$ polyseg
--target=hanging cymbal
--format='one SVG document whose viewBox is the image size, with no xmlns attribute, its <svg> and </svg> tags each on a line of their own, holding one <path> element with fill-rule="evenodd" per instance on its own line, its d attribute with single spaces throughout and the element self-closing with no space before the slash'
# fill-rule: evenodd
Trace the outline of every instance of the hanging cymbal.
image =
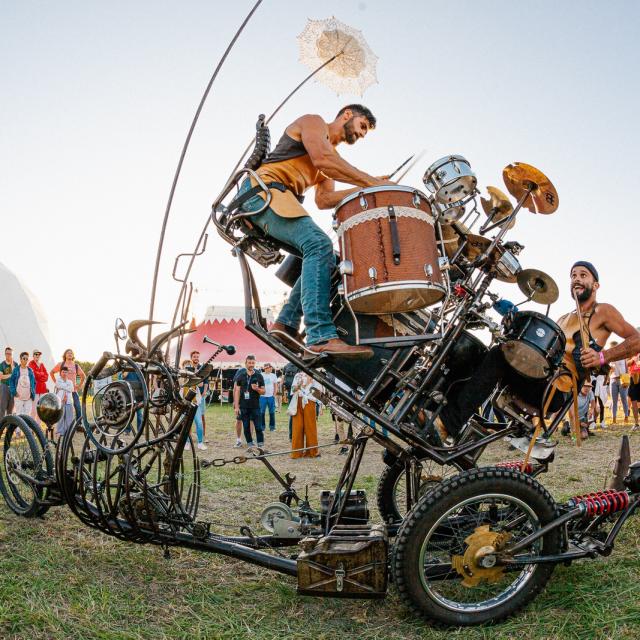
<svg viewBox="0 0 640 640">
<path fill-rule="evenodd" d="M 474 260 L 486 251 L 491 244 L 493 240 L 480 235 L 469 233 L 466 236 L 466 243 L 461 253 L 470 261 Z"/>
<path fill-rule="evenodd" d="M 551 276 L 537 269 L 526 269 L 517 274 L 517 283 L 523 294 L 533 301 L 542 304 L 548 305 L 556 302 L 559 296 L 559 291 L 557 285 Z"/>
<path fill-rule="evenodd" d="M 496 187 L 492 186 L 488 186 L 487 191 L 490 197 L 487 199 L 481 197 L 481 204 L 486 215 L 491 218 L 492 223 L 496 223 L 508 217 L 513 211 L 513 207 L 506 194 Z M 510 222 L 508 228 L 512 228 L 515 224 L 515 219 Z"/>
<path fill-rule="evenodd" d="M 510 194 L 519 201 L 531 187 L 531 192 L 524 202 L 523 207 L 534 213 L 551 214 L 557 210 L 559 202 L 557 191 L 551 182 L 541 171 L 530 165 L 523 163 L 518 162 L 507 165 L 503 170 L 503 179 Z"/>
</svg>

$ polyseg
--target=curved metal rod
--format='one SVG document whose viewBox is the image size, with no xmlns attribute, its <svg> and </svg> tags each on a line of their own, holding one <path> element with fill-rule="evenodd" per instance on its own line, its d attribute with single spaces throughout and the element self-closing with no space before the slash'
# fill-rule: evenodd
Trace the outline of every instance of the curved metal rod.
<svg viewBox="0 0 640 640">
<path fill-rule="evenodd" d="M 227 47 L 214 72 L 204 92 L 195 114 L 183 146 L 170 191 L 166 207 L 159 240 L 154 271 L 150 304 L 149 317 L 149 321 L 153 320 L 157 282 L 161 257 L 167 224 L 177 183 L 187 149 L 200 114 L 212 86 L 221 68 L 234 44 L 257 9 L 263 0 L 258 0 L 244 20 Z M 147 345 L 151 345 L 151 327 L 149 327 L 147 339 Z"/>
<path fill-rule="evenodd" d="M 182 297 L 186 288 L 186 282 L 190 274 L 197 253 L 205 235 L 212 215 L 208 214 L 206 221 L 197 242 L 188 267 L 185 276 L 171 322 L 172 328 L 175 324 Z M 298 90 L 321 70 L 343 53 L 343 50 L 321 65 L 303 79 L 286 97 L 276 108 L 265 121 L 265 125 L 269 123 L 272 119 Z M 250 148 L 253 143 L 253 137 L 251 141 L 243 152 L 240 158 L 234 167 L 221 192 L 228 190 L 231 183 L 239 167 Z M 157 268 L 154 278 L 154 288 L 155 286 L 155 278 L 157 278 Z M 167 353 L 171 344 L 167 343 Z M 152 317 L 152 310 L 149 317 Z"/>
</svg>

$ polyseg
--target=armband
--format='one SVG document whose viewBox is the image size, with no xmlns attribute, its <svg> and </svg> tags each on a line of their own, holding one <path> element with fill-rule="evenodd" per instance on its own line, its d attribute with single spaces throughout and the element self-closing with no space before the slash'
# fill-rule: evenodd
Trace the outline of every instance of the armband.
<svg viewBox="0 0 640 640">
<path fill-rule="evenodd" d="M 603 366 L 605 365 L 605 361 L 604 352 L 602 351 L 600 351 L 598 355 L 599 355 L 599 361 L 601 366 Z"/>
</svg>

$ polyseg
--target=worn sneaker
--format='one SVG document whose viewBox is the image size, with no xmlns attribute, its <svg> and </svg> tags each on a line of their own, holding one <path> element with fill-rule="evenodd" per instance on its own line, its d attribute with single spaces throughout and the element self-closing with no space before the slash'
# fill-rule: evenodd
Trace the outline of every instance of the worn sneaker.
<svg viewBox="0 0 640 640">
<path fill-rule="evenodd" d="M 233 444 L 234 448 L 241 448 L 242 446 L 242 442 L 239 440 L 238 439 L 234 445 Z"/>
<path fill-rule="evenodd" d="M 255 445 L 252 443 L 248 443 L 246 451 L 248 453 L 252 453 L 255 449 Z"/>
<path fill-rule="evenodd" d="M 197 449 L 200 450 L 206 450 L 209 448 L 202 442 L 197 444 Z"/>
</svg>

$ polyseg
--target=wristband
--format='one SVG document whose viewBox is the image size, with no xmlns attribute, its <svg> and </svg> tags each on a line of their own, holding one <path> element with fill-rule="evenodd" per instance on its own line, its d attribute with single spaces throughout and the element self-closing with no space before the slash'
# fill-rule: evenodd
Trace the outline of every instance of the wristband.
<svg viewBox="0 0 640 640">
<path fill-rule="evenodd" d="M 599 355 L 599 361 L 601 366 L 603 366 L 605 365 L 605 361 L 604 352 L 602 351 L 600 351 L 598 355 Z"/>
</svg>

